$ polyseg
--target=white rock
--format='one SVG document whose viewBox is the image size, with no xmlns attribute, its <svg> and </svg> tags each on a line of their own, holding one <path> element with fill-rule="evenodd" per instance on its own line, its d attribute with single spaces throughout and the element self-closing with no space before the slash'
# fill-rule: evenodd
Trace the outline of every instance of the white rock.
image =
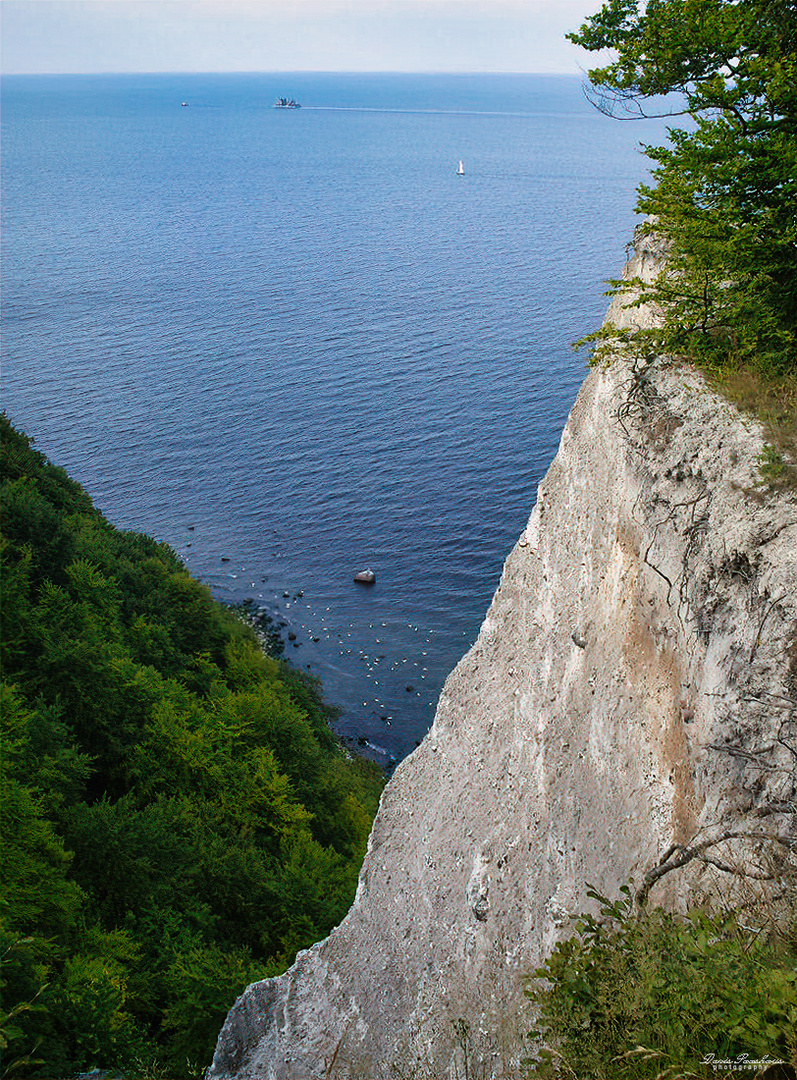
<svg viewBox="0 0 797 1080">
<path fill-rule="evenodd" d="M 523 1015 L 522 973 L 531 971 L 568 929 L 570 913 L 586 908 L 586 882 L 613 896 L 631 876 L 638 882 L 669 845 L 736 821 L 768 800 L 794 797 L 793 761 L 775 739 L 789 693 L 790 654 L 797 622 L 797 504 L 791 495 L 752 492 L 763 438 L 757 425 L 714 394 L 698 373 L 658 361 L 647 373 L 637 407 L 627 410 L 633 374 L 621 363 L 588 374 L 522 540 L 507 559 L 500 584 L 475 645 L 446 681 L 431 733 L 398 768 L 383 794 L 353 908 L 329 938 L 300 955 L 286 975 L 249 986 L 231 1012 L 221 1034 L 210 1077 L 322 1078 L 334 1057 L 336 1076 L 464 1075 L 453 1021 L 470 1023 L 470 1073 L 496 1076 L 516 1064 L 520 1043 L 508 1022 Z M 695 874 L 668 875 L 656 888 L 654 899 L 680 906 L 700 883 Z M 768 747 L 769 770 L 722 749 L 735 743 L 752 750 Z M 643 245 L 629 273 L 655 273 L 656 251 Z M 651 311 L 624 312 L 615 300 L 609 315 L 616 320 L 651 320 Z M 574 627 L 585 645 L 573 645 Z M 518 1033 L 532 1025 L 517 1019 Z"/>
</svg>

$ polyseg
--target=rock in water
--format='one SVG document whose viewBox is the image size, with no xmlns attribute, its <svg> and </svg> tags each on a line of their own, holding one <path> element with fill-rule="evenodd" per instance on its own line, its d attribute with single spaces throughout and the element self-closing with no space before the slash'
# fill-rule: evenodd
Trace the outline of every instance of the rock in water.
<svg viewBox="0 0 797 1080">
<path fill-rule="evenodd" d="M 370 569 L 365 569 L 355 574 L 353 580 L 358 583 L 370 585 L 376 583 L 376 576 L 374 571 Z"/>
</svg>

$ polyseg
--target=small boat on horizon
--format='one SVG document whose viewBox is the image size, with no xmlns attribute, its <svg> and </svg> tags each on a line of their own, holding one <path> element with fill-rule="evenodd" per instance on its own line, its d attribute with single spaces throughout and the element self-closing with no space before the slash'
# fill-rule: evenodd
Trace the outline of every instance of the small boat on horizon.
<svg viewBox="0 0 797 1080">
<path fill-rule="evenodd" d="M 463 176 L 465 175 L 464 164 L 462 160 L 460 160 L 458 166 L 457 171 L 457 175 Z"/>
<path fill-rule="evenodd" d="M 274 108 L 287 109 L 292 109 L 301 108 L 301 104 L 294 99 L 291 98 L 279 97 L 275 103 Z"/>
</svg>

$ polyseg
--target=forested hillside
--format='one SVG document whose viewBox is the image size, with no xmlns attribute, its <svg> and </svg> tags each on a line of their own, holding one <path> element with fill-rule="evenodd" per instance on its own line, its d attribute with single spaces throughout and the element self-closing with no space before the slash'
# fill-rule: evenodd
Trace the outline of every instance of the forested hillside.
<svg viewBox="0 0 797 1080">
<path fill-rule="evenodd" d="M 2 416 L 2 806 L 0 870 L 0 948 L 3 958 L 1 1075 L 64 1077 L 96 1067 L 137 1075 L 196 1076 L 208 1063 L 225 1013 L 246 982 L 284 970 L 299 949 L 324 936 L 343 917 L 351 901 L 383 779 L 373 765 L 347 756 L 330 730 L 331 714 L 314 679 L 262 651 L 253 632 L 188 573 L 169 547 L 143 535 L 117 530 L 96 510 L 86 492 L 39 452 Z"/>
</svg>

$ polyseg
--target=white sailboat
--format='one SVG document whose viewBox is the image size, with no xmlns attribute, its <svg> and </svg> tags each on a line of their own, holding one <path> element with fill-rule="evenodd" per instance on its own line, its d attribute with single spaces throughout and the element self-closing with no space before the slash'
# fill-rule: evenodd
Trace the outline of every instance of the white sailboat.
<svg viewBox="0 0 797 1080">
<path fill-rule="evenodd" d="M 458 166 L 457 171 L 457 175 L 461 176 L 465 175 L 464 165 L 462 160 L 460 160 Z"/>
</svg>

